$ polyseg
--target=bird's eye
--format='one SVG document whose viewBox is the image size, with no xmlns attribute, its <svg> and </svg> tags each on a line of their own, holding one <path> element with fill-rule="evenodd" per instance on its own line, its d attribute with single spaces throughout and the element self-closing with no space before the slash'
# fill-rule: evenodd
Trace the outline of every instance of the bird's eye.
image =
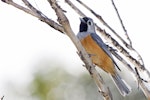
<svg viewBox="0 0 150 100">
<path fill-rule="evenodd" d="M 92 24 L 89 20 L 88 24 L 91 25 Z"/>
</svg>

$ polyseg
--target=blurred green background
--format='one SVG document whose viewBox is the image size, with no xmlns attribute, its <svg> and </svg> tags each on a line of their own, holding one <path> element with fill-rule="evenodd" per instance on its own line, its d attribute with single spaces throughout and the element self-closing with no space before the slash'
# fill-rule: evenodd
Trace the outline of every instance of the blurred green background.
<svg viewBox="0 0 150 100">
<path fill-rule="evenodd" d="M 102 97 L 98 91 L 98 89 L 95 84 L 93 80 L 88 73 L 84 67 L 81 67 L 81 69 L 85 69 L 85 72 L 79 73 L 79 75 L 75 75 L 74 70 L 70 70 L 69 72 L 63 68 L 66 67 L 62 64 L 58 62 L 51 61 L 47 61 L 47 62 L 37 64 L 36 68 L 37 68 L 34 72 L 31 81 L 25 86 L 21 86 L 21 88 L 17 88 L 19 87 L 12 84 L 8 86 L 9 90 L 17 97 L 20 97 L 25 98 L 21 100 L 26 100 L 24 99 L 32 100 L 102 100 Z M 114 100 L 146 100 L 146 99 L 141 91 L 138 89 L 137 85 L 134 85 L 137 83 L 131 83 L 135 81 L 132 81 L 129 77 L 128 81 L 132 88 L 132 93 L 128 96 L 124 98 L 121 96 L 112 82 L 111 78 L 104 72 L 100 70 L 99 70 L 106 83 L 107 86 L 109 86 L 111 91 L 113 95 Z M 11 90 L 10 88 L 11 86 Z"/>
</svg>

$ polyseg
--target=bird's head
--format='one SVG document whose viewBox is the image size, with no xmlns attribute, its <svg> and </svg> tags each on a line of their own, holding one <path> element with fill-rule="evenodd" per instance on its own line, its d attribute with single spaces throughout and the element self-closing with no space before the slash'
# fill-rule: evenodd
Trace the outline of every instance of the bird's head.
<svg viewBox="0 0 150 100">
<path fill-rule="evenodd" d="M 95 27 L 94 23 L 92 19 L 88 17 L 82 17 L 84 18 L 80 18 L 81 23 L 80 24 L 80 28 L 79 32 L 87 32 L 94 33 L 95 31 Z"/>
</svg>

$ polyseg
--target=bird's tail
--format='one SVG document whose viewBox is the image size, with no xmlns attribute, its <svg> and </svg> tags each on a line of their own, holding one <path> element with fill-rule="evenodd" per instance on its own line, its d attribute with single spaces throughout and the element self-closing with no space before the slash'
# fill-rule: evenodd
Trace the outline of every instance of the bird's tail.
<svg viewBox="0 0 150 100">
<path fill-rule="evenodd" d="M 128 95 L 131 91 L 131 89 L 127 83 L 123 80 L 121 78 L 118 74 L 114 74 L 116 75 L 111 75 L 115 83 L 115 84 L 117 87 L 120 93 L 124 96 Z"/>
</svg>

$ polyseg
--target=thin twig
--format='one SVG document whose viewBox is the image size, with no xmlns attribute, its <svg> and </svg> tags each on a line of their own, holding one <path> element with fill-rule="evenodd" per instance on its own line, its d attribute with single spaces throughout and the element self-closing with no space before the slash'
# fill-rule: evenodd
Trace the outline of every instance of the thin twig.
<svg viewBox="0 0 150 100">
<path fill-rule="evenodd" d="M 33 5 L 26 0 L 22 0 L 28 8 L 30 8 L 31 11 L 39 15 L 37 16 L 40 20 L 45 22 L 52 27 L 57 30 L 61 32 L 62 34 L 64 30 L 63 30 L 62 26 L 58 24 L 52 20 L 50 19 L 40 11 L 36 9 Z"/>
<path fill-rule="evenodd" d="M 38 16 L 37 14 L 32 12 L 31 10 L 24 7 L 20 5 L 19 5 L 11 0 L 2 0 L 2 1 L 15 7 L 29 14 L 30 14 L 35 17 L 39 17 Z"/>
<path fill-rule="evenodd" d="M 131 47 L 132 47 L 132 42 L 129 37 L 126 29 L 121 18 L 117 8 L 113 0 L 111 0 L 112 2 L 112 4 L 115 10 L 118 17 L 123 30 L 124 31 L 127 38 L 129 42 Z"/>
<path fill-rule="evenodd" d="M 128 32 L 127 34 L 127 29 L 126 29 L 124 24 L 123 23 L 122 19 L 116 6 L 114 2 L 114 0 L 111 0 L 113 6 L 115 10 L 121 25 L 124 32 L 130 44 L 131 49 L 130 47 L 129 49 L 134 51 L 137 55 L 139 59 L 137 60 L 144 66 L 145 66 L 144 63 L 144 62 L 141 56 L 138 52 L 138 51 L 135 50 L 132 46 L 132 42 L 130 38 L 129 37 Z M 145 70 L 147 70 L 146 68 Z M 125 46 L 126 46 L 126 45 L 125 44 Z"/>
<path fill-rule="evenodd" d="M 134 51 L 134 53 L 135 51 L 138 56 L 139 58 L 139 61 L 141 61 L 141 63 L 144 67 L 144 62 L 140 54 L 132 47 L 132 43 L 131 39 L 130 39 L 124 24 L 123 23 L 123 22 L 120 15 L 118 10 L 113 0 L 111 0 L 112 2 L 112 4 L 115 10 L 121 25 L 124 32 L 130 44 L 130 47 L 132 48 L 128 48 Z M 126 45 L 125 44 L 125 46 L 126 46 Z"/>
<path fill-rule="evenodd" d="M 11 0 L 2 0 L 2 1 L 15 7 L 33 16 L 38 18 L 40 20 L 46 23 L 53 28 L 62 33 L 63 33 L 64 30 L 63 30 L 62 26 L 57 23 L 54 21 L 50 19 L 45 16 L 43 16 L 44 14 L 38 10 L 36 9 L 35 8 L 33 12 L 31 9 L 29 9 L 24 7 L 18 4 Z M 34 7 L 28 2 L 32 9 Z M 24 0 L 25 2 L 27 1 L 25 0 Z"/>
<path fill-rule="evenodd" d="M 111 0 L 112 2 L 112 4 L 115 10 L 121 25 L 124 32 L 130 44 L 130 48 L 128 49 L 134 50 L 132 51 L 136 52 L 137 56 L 138 54 L 139 61 L 141 61 L 141 63 L 144 67 L 144 62 L 141 56 L 132 46 L 132 42 L 130 38 L 129 37 L 128 32 L 127 34 L 127 29 L 125 27 L 125 25 L 124 25 L 118 10 L 113 0 Z M 125 46 L 126 46 L 126 45 L 125 44 Z"/>
</svg>

